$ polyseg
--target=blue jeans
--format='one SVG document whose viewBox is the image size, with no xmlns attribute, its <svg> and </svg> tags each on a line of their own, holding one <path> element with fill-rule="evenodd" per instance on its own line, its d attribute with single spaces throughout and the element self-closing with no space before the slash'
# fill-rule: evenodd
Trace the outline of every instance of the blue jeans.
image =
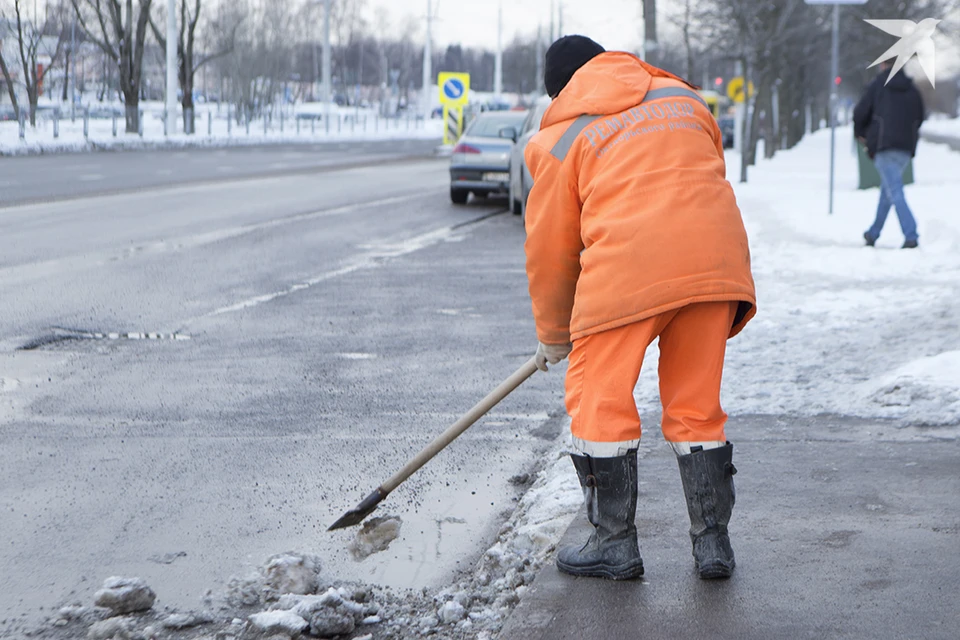
<svg viewBox="0 0 960 640">
<path fill-rule="evenodd" d="M 906 202 L 903 189 L 903 173 L 910 161 L 911 155 L 906 151 L 890 149 L 875 153 L 874 163 L 881 179 L 881 191 L 875 221 L 866 234 L 875 241 L 880 235 L 891 206 L 895 208 L 905 240 L 915 242 L 918 238 L 916 223 L 911 211 Z"/>
</svg>

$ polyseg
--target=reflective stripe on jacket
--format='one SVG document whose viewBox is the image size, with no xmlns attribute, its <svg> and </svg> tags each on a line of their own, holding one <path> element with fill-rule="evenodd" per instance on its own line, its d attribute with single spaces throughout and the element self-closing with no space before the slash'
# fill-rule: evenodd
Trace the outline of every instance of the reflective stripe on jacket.
<svg viewBox="0 0 960 640">
<path fill-rule="evenodd" d="M 526 210 L 526 263 L 538 339 L 546 344 L 558 344 L 640 320 L 698 301 L 741 301 L 740 309 L 730 335 L 736 335 L 755 313 L 756 302 L 747 238 L 731 185 L 726 181 L 721 130 L 701 97 L 685 82 L 626 53 L 607 51 L 581 67 L 543 115 L 541 131 L 528 143 L 524 157 L 534 179 Z"/>
</svg>

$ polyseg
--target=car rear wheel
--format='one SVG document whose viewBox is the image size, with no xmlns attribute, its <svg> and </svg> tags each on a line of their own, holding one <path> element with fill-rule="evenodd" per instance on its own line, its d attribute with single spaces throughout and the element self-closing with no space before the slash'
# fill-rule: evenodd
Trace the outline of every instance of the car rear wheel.
<svg viewBox="0 0 960 640">
<path fill-rule="evenodd" d="M 467 202 L 469 194 L 469 191 L 460 189 L 455 189 L 451 188 L 450 192 L 450 196 L 451 200 L 454 204 L 461 205 L 465 205 Z"/>
</svg>

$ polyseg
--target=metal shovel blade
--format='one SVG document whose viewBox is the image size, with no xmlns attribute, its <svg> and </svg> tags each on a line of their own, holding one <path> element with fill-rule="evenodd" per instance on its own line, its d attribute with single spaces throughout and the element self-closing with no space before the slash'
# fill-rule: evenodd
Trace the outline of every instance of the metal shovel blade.
<svg viewBox="0 0 960 640">
<path fill-rule="evenodd" d="M 369 515 L 374 511 L 377 506 L 389 493 L 379 487 L 361 501 L 357 507 L 348 511 L 328 528 L 328 531 L 354 526 L 359 524 Z"/>
</svg>

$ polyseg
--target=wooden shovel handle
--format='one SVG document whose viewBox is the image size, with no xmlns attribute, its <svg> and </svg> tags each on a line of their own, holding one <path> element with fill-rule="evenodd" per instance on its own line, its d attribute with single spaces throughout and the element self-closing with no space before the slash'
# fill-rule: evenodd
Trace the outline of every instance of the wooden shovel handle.
<svg viewBox="0 0 960 640">
<path fill-rule="evenodd" d="M 392 491 L 454 440 L 528 378 L 537 370 L 535 356 L 525 363 L 446 430 L 438 436 L 403 467 L 379 487 L 383 492 L 388 493 Z"/>
</svg>

